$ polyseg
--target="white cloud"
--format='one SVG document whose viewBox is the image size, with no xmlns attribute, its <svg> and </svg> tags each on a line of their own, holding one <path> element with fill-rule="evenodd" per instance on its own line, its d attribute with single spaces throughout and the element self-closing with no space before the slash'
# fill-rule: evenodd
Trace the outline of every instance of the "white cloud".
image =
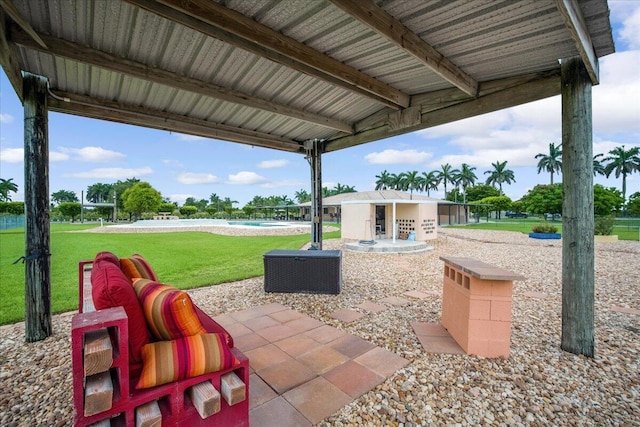
<svg viewBox="0 0 640 427">
<path fill-rule="evenodd" d="M 106 179 L 111 179 L 115 180 L 148 175 L 154 173 L 151 167 L 144 167 L 142 168 L 99 168 L 88 171 L 68 174 L 62 174 L 66 177 L 77 178 Z"/>
<path fill-rule="evenodd" d="M 265 183 L 268 180 L 264 177 L 253 172 L 246 171 L 242 171 L 236 174 L 230 174 L 227 182 L 228 184 L 239 185 L 249 185 Z"/>
<path fill-rule="evenodd" d="M 49 153 L 49 161 L 52 162 L 65 161 L 70 159 L 69 155 L 65 153 L 57 152 L 53 151 Z"/>
<path fill-rule="evenodd" d="M 162 163 L 169 166 L 178 167 L 183 167 L 183 163 L 180 162 L 180 161 L 172 159 L 165 159 L 160 161 L 162 162 Z"/>
<path fill-rule="evenodd" d="M 8 163 L 18 163 L 23 162 L 24 158 L 24 150 L 21 148 L 8 148 L 0 150 L 0 161 Z"/>
<path fill-rule="evenodd" d="M 219 182 L 219 178 L 212 174 L 204 173 L 182 173 L 177 177 L 177 181 L 183 184 L 201 184 L 214 183 Z"/>
<path fill-rule="evenodd" d="M 623 25 L 620 31 L 620 38 L 625 42 L 626 42 L 629 49 L 640 49 L 640 37 L 637 35 L 640 34 L 640 7 L 636 7 L 623 21 Z"/>
<path fill-rule="evenodd" d="M 280 180 L 282 181 L 278 181 L 268 182 L 262 185 L 260 185 L 264 188 L 269 188 L 290 187 L 294 187 L 298 188 L 309 184 L 307 183 L 309 182 L 305 182 L 297 180 Z"/>
<path fill-rule="evenodd" d="M 200 136 L 199 136 L 183 134 L 178 134 L 179 139 L 183 141 L 198 141 L 208 139 Z"/>
<path fill-rule="evenodd" d="M 372 164 L 418 164 L 423 163 L 431 157 L 431 153 L 417 151 L 412 149 L 408 150 L 402 150 L 388 149 L 381 152 L 376 152 L 365 155 L 365 160 Z"/>
<path fill-rule="evenodd" d="M 8 124 L 13 123 L 14 119 L 14 118 L 12 115 L 3 113 L 0 113 L 0 123 L 3 123 Z"/>
<path fill-rule="evenodd" d="M 289 161 L 284 159 L 280 159 L 276 160 L 266 160 L 259 163 L 257 167 L 265 169 L 272 168 L 278 168 L 283 167 L 289 164 Z"/>
<path fill-rule="evenodd" d="M 68 153 L 73 155 L 75 160 L 91 162 L 108 162 L 115 161 L 126 158 L 126 155 L 115 151 L 103 149 L 102 147 L 89 146 L 81 148 L 71 148 L 61 147 L 60 150 L 63 153 Z"/>
</svg>

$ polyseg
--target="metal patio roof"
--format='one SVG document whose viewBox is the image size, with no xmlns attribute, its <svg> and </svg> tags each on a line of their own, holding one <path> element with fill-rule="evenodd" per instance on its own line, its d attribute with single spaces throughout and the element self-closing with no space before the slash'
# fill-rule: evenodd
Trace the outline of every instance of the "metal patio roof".
<svg viewBox="0 0 640 427">
<path fill-rule="evenodd" d="M 0 61 L 18 96 L 22 99 L 21 71 L 48 77 L 50 86 L 49 110 L 288 151 L 304 153 L 304 141 L 323 140 L 323 151 L 332 151 L 481 114 L 560 94 L 560 63 L 563 58 L 581 56 L 594 84 L 598 84 L 598 58 L 615 52 L 606 0 L 442 0 L 281 0 L 0 0 Z"/>
</svg>

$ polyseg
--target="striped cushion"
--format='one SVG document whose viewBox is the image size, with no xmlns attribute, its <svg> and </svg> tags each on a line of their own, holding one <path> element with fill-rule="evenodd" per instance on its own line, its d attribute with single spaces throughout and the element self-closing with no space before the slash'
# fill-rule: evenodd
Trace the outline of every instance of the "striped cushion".
<svg viewBox="0 0 640 427">
<path fill-rule="evenodd" d="M 149 329 L 154 337 L 159 340 L 171 340 L 206 332 L 195 311 L 192 301 L 187 293 L 178 289 L 146 279 L 134 279 L 133 287 L 138 298 Z"/>
<path fill-rule="evenodd" d="M 132 281 L 137 278 L 142 278 L 157 281 L 158 279 L 154 271 L 148 262 L 140 255 L 135 254 L 130 257 L 120 259 L 120 266 L 124 274 Z"/>
<path fill-rule="evenodd" d="M 189 336 L 175 340 L 152 343 L 146 345 L 142 348 L 143 368 L 136 388 L 141 389 L 163 384 L 212 372 L 228 369 L 239 364 L 229 348 L 226 344 L 223 335 L 214 333 Z"/>
</svg>

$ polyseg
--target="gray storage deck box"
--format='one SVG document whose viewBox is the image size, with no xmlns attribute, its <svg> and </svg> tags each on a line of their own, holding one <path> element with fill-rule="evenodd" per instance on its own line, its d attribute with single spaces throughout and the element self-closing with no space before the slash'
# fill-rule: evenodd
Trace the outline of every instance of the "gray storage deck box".
<svg viewBox="0 0 640 427">
<path fill-rule="evenodd" d="M 339 294 L 341 290 L 341 250 L 274 250 L 264 254 L 264 286 L 265 292 L 291 292 Z"/>
</svg>

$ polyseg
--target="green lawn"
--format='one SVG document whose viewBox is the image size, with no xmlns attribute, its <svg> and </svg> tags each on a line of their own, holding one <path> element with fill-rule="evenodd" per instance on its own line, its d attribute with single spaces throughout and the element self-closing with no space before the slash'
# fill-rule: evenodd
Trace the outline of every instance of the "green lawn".
<svg viewBox="0 0 640 427">
<path fill-rule="evenodd" d="M 77 309 L 78 291 L 77 261 L 91 259 L 100 251 L 110 251 L 122 257 L 137 253 L 142 254 L 151 264 L 163 283 L 186 289 L 227 282 L 263 275 L 263 253 L 273 249 L 297 249 L 309 241 L 310 235 L 237 237 L 198 232 L 126 234 L 122 233 L 71 233 L 67 231 L 95 227 L 94 225 L 51 224 L 51 275 L 52 313 L 58 313 Z M 0 324 L 10 323 L 24 319 L 24 267 L 23 263 L 11 264 L 24 254 L 24 228 L 0 231 Z M 324 233 L 324 238 L 340 238 L 340 232 Z"/>
</svg>

